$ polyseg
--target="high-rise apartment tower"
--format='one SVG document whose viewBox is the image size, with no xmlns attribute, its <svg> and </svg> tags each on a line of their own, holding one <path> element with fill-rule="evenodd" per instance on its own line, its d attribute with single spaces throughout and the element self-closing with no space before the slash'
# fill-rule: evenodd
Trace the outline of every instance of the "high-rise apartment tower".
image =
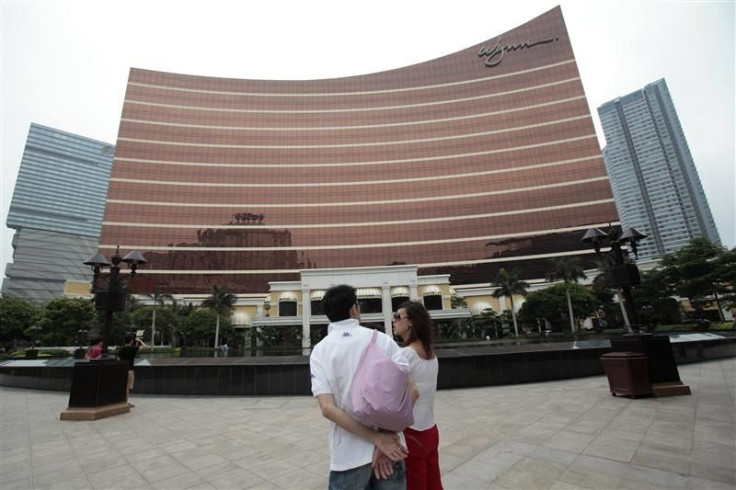
<svg viewBox="0 0 736 490">
<path fill-rule="evenodd" d="M 16 230 L 13 240 L 13 262 L 7 264 L 1 294 L 40 302 L 62 295 L 65 280 L 91 280 L 91 272 L 82 263 L 96 252 L 98 244 L 114 151 L 113 145 L 33 123 L 30 128 L 7 218 L 7 226 Z"/>
<path fill-rule="evenodd" d="M 620 220 L 623 228 L 633 227 L 649 236 L 640 243 L 640 258 L 655 258 L 678 250 L 694 237 L 703 236 L 720 245 L 720 239 L 683 131 L 665 80 L 661 79 L 637 91 L 605 103 L 598 110 L 607 144 L 603 151 L 604 158 Z"/>
</svg>

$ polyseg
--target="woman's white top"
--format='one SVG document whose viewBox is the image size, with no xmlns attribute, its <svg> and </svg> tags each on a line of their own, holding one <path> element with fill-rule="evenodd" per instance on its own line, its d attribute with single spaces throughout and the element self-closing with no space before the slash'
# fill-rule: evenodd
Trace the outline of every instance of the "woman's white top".
<svg viewBox="0 0 736 490">
<path fill-rule="evenodd" d="M 434 416 L 434 400 L 437 387 L 438 367 L 438 361 L 436 356 L 428 360 L 421 358 L 413 348 L 409 347 L 405 347 L 401 349 L 410 367 L 412 379 L 416 385 L 420 395 L 413 406 L 414 424 L 410 427 L 415 430 L 423 431 L 431 428 L 436 424 Z"/>
</svg>

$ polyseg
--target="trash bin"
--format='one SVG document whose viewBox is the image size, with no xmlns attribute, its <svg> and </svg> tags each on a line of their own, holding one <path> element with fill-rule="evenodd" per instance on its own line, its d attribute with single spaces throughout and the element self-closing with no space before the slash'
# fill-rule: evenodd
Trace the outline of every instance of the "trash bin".
<svg viewBox="0 0 736 490">
<path fill-rule="evenodd" d="M 611 394 L 614 396 L 618 395 L 635 397 L 652 395 L 652 388 L 649 381 L 648 364 L 648 357 L 640 353 L 628 352 L 611 352 L 603 355 L 601 358 L 607 377 Z"/>
</svg>

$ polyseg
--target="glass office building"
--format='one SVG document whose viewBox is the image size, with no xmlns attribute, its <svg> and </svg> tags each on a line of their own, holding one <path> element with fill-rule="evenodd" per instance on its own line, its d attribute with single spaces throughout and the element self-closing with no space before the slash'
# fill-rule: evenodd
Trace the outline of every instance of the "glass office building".
<svg viewBox="0 0 736 490">
<path fill-rule="evenodd" d="M 640 243 L 639 257 L 643 259 L 660 257 L 667 253 L 677 251 L 693 237 L 703 236 L 720 245 L 720 238 L 665 80 L 661 79 L 640 90 L 608 102 L 598 109 L 607 144 L 603 152 L 622 226 L 626 228 L 633 227 L 649 236 Z"/>
<path fill-rule="evenodd" d="M 7 226 L 15 230 L 13 241 L 13 262 L 6 265 L 2 294 L 41 302 L 61 295 L 67 280 L 91 280 L 91 274 L 87 266 L 82 265 L 97 249 L 114 151 L 113 145 L 33 123 L 30 128 L 7 218 Z"/>
<path fill-rule="evenodd" d="M 560 8 L 556 8 L 517 28 L 449 56 L 395 70 L 335 79 L 296 81 L 226 79 L 131 69 L 127 88 L 100 242 L 101 251 L 109 256 L 119 244 L 123 254 L 137 248 L 149 259 L 134 287 L 149 291 L 155 282 L 175 293 L 206 293 L 213 284 L 226 284 L 236 293 L 268 293 L 269 282 L 298 280 L 300 270 L 414 264 L 422 275 L 451 274 L 453 284 L 489 283 L 501 267 L 521 269 L 524 278 L 541 278 L 548 271 L 550 257 L 592 255 L 580 239 L 587 228 L 619 221 L 577 65 Z"/>
</svg>

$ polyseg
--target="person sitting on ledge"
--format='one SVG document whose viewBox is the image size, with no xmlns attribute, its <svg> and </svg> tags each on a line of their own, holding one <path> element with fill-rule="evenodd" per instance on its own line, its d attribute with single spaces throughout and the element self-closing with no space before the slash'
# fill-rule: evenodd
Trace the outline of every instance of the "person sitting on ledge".
<svg viewBox="0 0 736 490">
<path fill-rule="evenodd" d="M 102 354 L 103 338 L 98 335 L 91 340 L 90 345 L 85 355 L 85 358 L 90 360 L 97 359 L 101 358 Z"/>
</svg>

